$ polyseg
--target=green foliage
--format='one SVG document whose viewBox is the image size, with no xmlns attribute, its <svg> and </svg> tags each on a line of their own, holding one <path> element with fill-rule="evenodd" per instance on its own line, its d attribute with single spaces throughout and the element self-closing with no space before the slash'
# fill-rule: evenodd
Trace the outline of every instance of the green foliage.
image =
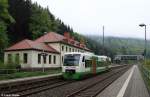
<svg viewBox="0 0 150 97">
<path fill-rule="evenodd" d="M 145 41 L 141 39 L 126 38 L 110 37 L 105 37 L 105 41 L 104 44 L 105 42 L 105 47 L 110 50 L 112 51 L 110 52 L 116 52 L 116 54 L 143 54 L 144 52 L 144 45 Z M 87 36 L 93 40 L 97 41 L 98 42 L 100 43 L 98 44 L 102 44 L 102 37 L 96 36 Z M 150 57 L 150 41 L 148 41 L 147 44 L 147 56 Z"/>
<path fill-rule="evenodd" d="M 9 59 L 9 61 L 4 64 L 1 60 L 0 63 L 0 69 L 20 69 L 21 68 L 20 63 L 21 63 L 19 59 L 19 56 L 14 56 L 16 57 L 11 56 Z"/>
<path fill-rule="evenodd" d="M 9 2 L 8 1 L 9 5 L 9 12 L 13 18 L 14 18 L 16 22 L 8 26 L 8 32 L 7 32 L 9 40 L 10 40 L 9 43 L 10 45 L 22 40 L 26 38 L 27 38 L 31 39 L 32 35 L 32 34 L 29 30 L 29 26 L 28 24 L 30 20 L 29 17 L 30 19 L 31 13 L 31 0 L 8 0 Z"/>
<path fill-rule="evenodd" d="M 3 58 L 2 55 L 3 57 L 3 52 L 6 47 L 8 44 L 7 30 L 6 30 L 8 25 L 13 22 L 14 22 L 14 20 L 10 15 L 8 11 L 8 1 L 6 0 L 0 0 L 0 60 L 4 59 Z"/>
<path fill-rule="evenodd" d="M 142 61 L 142 64 L 148 68 L 150 69 L 150 59 L 145 60 L 147 61 Z"/>
<path fill-rule="evenodd" d="M 7 34 L 6 31 L 6 27 L 5 23 L 4 23 L 0 21 L 0 48 L 1 46 L 0 51 L 1 51 L 7 46 L 8 42 Z"/>
<path fill-rule="evenodd" d="M 69 32 L 73 32 L 73 30 L 67 25 L 63 23 L 60 19 L 56 19 L 54 15 L 50 12 L 48 8 L 43 8 L 39 5 L 36 3 L 32 3 L 31 0 L 9 0 L 9 11 L 10 13 L 14 18 L 16 22 L 8 27 L 8 35 L 10 42 L 8 43 L 13 44 L 17 42 L 26 38 L 31 39 L 35 39 L 40 36 L 44 34 L 44 32 L 48 32 L 52 31 L 57 32 L 61 34 L 62 34 L 66 31 Z"/>
<path fill-rule="evenodd" d="M 101 43 L 99 41 L 98 42 L 96 38 L 91 39 L 93 38 L 90 37 L 87 37 L 86 35 L 85 40 L 86 38 L 86 43 L 87 47 L 91 49 L 95 54 L 100 55 L 106 55 L 111 57 L 112 59 L 116 53 L 115 51 L 112 51 L 112 49 L 105 47 L 103 47 Z"/>
<path fill-rule="evenodd" d="M 6 22 L 4 23 L 7 24 L 14 22 L 14 20 L 10 15 L 8 11 L 8 0 L 0 0 L 0 21 Z"/>
<path fill-rule="evenodd" d="M 0 69 L 18 69 L 16 68 L 20 67 L 20 65 L 16 63 L 12 63 L 14 62 L 4 64 L 2 61 L 0 64 Z"/>
<path fill-rule="evenodd" d="M 53 26 L 52 25 L 52 21 L 49 15 L 49 10 L 47 9 L 45 9 L 37 5 L 39 4 L 35 3 L 36 4 L 33 4 L 31 8 L 32 9 L 31 13 L 32 11 L 32 14 L 30 18 L 29 28 L 30 26 L 29 31 L 33 33 L 33 39 L 35 39 L 43 34 L 43 32 L 47 32 L 52 30 Z"/>
</svg>

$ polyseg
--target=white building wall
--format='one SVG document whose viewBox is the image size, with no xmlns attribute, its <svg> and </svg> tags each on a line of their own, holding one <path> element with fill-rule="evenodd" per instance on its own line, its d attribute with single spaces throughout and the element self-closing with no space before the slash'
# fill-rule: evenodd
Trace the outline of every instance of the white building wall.
<svg viewBox="0 0 150 97">
<path fill-rule="evenodd" d="M 15 62 L 15 55 L 18 54 L 19 54 L 19 59 L 20 63 L 23 68 L 30 68 L 32 64 L 32 51 L 27 51 L 29 50 L 25 51 L 13 51 L 5 52 L 5 57 L 4 62 L 7 63 L 8 61 L 8 54 L 11 54 L 12 56 L 12 61 Z M 27 53 L 28 56 L 27 59 L 28 60 L 26 64 L 23 62 L 23 54 L 26 53 Z"/>
<path fill-rule="evenodd" d="M 21 66 L 24 68 L 32 68 L 30 67 L 35 68 L 40 68 L 44 66 L 45 67 L 61 67 L 63 64 L 63 60 L 61 60 L 65 58 L 63 58 L 64 54 L 64 53 L 69 52 L 70 52 L 70 48 L 71 48 L 71 52 L 85 52 L 90 53 L 92 53 L 87 51 L 71 46 L 66 44 L 60 43 L 50 43 L 47 45 L 49 45 L 55 49 L 59 52 L 61 53 L 59 54 L 51 53 L 47 53 L 48 55 L 46 58 L 47 58 L 47 63 L 43 65 L 43 56 L 41 59 L 41 64 L 38 64 L 38 54 L 42 52 L 43 51 L 28 50 L 24 51 L 26 50 L 22 51 L 13 51 L 5 52 L 4 58 L 4 62 L 7 63 L 8 59 L 8 54 L 12 54 L 12 56 L 16 56 L 14 55 L 18 53 L 20 57 Z M 28 63 L 26 64 L 23 63 L 23 54 L 26 53 L 28 54 Z M 49 62 L 49 56 L 50 55 L 52 56 L 52 60 L 51 58 L 52 63 L 50 65 Z M 53 63 L 53 56 L 55 55 L 56 57 L 56 64 Z M 64 46 L 64 48 L 62 51 L 62 46 Z M 67 46 L 68 50 L 66 52 L 66 48 Z M 74 51 L 73 50 L 74 48 Z"/>
<path fill-rule="evenodd" d="M 43 57 L 41 57 L 41 64 L 38 64 L 38 54 L 42 53 L 40 52 L 42 51 L 36 51 L 30 50 L 32 51 L 27 50 L 25 51 L 13 51 L 5 52 L 4 58 L 5 56 L 4 62 L 7 63 L 8 61 L 8 54 L 11 54 L 13 59 L 12 60 L 14 63 L 15 59 L 15 55 L 18 54 L 19 54 L 20 62 L 22 68 L 37 68 L 46 67 L 44 68 L 53 67 L 60 67 L 60 55 L 58 54 L 51 53 L 47 53 L 48 55 L 46 58 L 47 58 L 46 62 L 47 60 L 46 64 L 43 65 Z M 28 60 L 27 64 L 23 63 L 23 54 L 26 53 L 28 54 L 27 60 Z M 53 58 L 54 54 L 56 57 L 56 64 L 53 63 Z M 51 55 L 52 56 L 51 63 L 50 65 L 49 62 L 49 55 Z"/>
<path fill-rule="evenodd" d="M 43 56 L 41 56 L 41 62 L 39 65 L 38 60 L 38 54 L 43 53 L 39 51 L 33 51 L 32 56 L 32 63 L 33 61 L 32 66 L 33 68 L 42 67 L 60 67 L 60 55 L 58 54 L 51 53 L 47 53 L 46 60 L 46 64 L 44 64 L 43 60 Z M 53 58 L 54 54 L 56 57 L 56 64 L 53 63 Z M 49 55 L 51 55 L 51 64 L 49 64 Z"/>
</svg>

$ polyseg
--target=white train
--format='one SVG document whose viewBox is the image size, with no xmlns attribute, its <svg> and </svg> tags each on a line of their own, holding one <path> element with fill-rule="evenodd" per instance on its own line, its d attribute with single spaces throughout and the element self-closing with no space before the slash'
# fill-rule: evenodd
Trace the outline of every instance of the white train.
<svg viewBox="0 0 150 97">
<path fill-rule="evenodd" d="M 64 62 L 62 68 L 63 77 L 66 79 L 81 79 L 85 76 L 89 74 L 98 73 L 102 72 L 109 69 L 109 66 L 111 62 L 111 58 L 106 56 L 98 56 L 93 54 L 85 53 L 75 52 L 71 52 L 69 53 L 65 53 L 64 56 Z"/>
</svg>

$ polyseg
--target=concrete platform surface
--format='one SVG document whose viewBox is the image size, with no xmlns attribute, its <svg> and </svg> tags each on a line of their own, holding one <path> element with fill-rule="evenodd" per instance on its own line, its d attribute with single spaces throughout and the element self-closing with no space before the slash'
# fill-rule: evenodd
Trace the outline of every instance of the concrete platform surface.
<svg viewBox="0 0 150 97">
<path fill-rule="evenodd" d="M 30 77 L 20 78 L 13 79 L 5 80 L 0 81 L 0 85 L 2 85 L 8 83 L 19 82 L 31 80 L 34 80 L 42 78 L 46 78 L 51 77 L 58 76 L 62 75 L 62 73 L 58 73 L 56 74 L 52 74 L 39 76 Z"/>
<path fill-rule="evenodd" d="M 147 89 L 145 85 L 139 70 L 137 65 L 135 65 L 125 73 L 119 78 L 109 86 L 103 91 L 98 95 L 96 96 L 99 97 L 150 97 Z"/>
</svg>

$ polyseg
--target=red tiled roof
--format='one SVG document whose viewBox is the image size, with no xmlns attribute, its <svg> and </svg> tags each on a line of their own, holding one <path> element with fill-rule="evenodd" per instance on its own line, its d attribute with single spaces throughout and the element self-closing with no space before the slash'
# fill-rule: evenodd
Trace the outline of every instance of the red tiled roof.
<svg viewBox="0 0 150 97">
<path fill-rule="evenodd" d="M 54 32 L 50 32 L 46 34 L 35 40 L 37 42 L 54 42 L 61 41 L 67 38 L 65 38 L 65 37 L 61 35 Z"/>
<path fill-rule="evenodd" d="M 14 45 L 10 47 L 5 50 L 6 51 L 20 50 L 28 50 L 32 49 L 37 50 L 42 50 L 54 53 L 59 53 L 57 51 L 48 45 L 44 44 L 45 43 L 40 43 L 26 39 L 25 40 L 21 40 L 23 41 L 17 43 Z"/>
<path fill-rule="evenodd" d="M 38 50 L 42 50 L 50 52 L 58 53 L 56 50 L 48 45 L 47 45 L 43 42 L 62 42 L 69 45 L 82 49 L 89 51 L 92 51 L 89 49 L 85 47 L 87 46 L 80 46 L 80 42 L 73 40 L 75 39 L 65 37 L 65 36 L 58 34 L 54 32 L 50 32 L 48 33 L 43 36 L 42 36 L 34 41 L 26 39 L 21 41 L 22 42 L 17 43 L 14 45 L 6 49 L 5 51 L 21 50 L 32 49 Z"/>
<path fill-rule="evenodd" d="M 42 36 L 34 41 L 39 42 L 60 42 L 67 43 L 68 44 L 76 47 L 79 48 L 89 51 L 90 51 L 92 50 L 85 48 L 87 47 L 80 47 L 79 42 L 80 44 L 80 42 L 70 39 L 68 39 L 62 35 L 58 34 L 54 32 L 50 32 L 48 33 L 43 36 Z M 68 43 L 68 41 L 69 41 L 69 42 Z M 74 42 L 73 43 L 73 41 L 74 41 Z"/>
</svg>

